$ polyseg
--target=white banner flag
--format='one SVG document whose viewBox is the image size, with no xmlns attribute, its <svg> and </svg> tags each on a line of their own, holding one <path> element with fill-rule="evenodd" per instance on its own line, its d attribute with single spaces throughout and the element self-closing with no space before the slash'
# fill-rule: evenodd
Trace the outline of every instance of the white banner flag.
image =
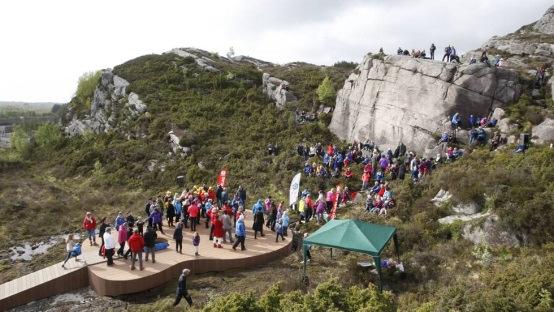
<svg viewBox="0 0 554 312">
<path fill-rule="evenodd" d="M 294 177 L 291 182 L 289 197 L 289 206 L 295 204 L 298 198 L 299 193 L 300 183 L 301 173 L 297 173 Z"/>
</svg>

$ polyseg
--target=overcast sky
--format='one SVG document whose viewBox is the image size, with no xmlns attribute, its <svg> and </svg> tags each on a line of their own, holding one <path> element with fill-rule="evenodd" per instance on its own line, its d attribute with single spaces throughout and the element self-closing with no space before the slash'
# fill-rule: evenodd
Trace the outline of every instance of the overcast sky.
<svg viewBox="0 0 554 312">
<path fill-rule="evenodd" d="M 60 0 L 1 0 L 0 8 L 0 100 L 68 102 L 73 95 L 78 77 L 85 72 L 114 66 L 140 55 L 163 52 L 175 47 L 196 47 L 224 55 L 232 45 L 237 55 L 246 55 L 277 63 L 300 61 L 328 65 L 341 60 L 359 62 L 365 53 L 378 50 L 382 45 L 387 53 L 393 53 L 399 46 L 409 49 L 427 49 L 431 42 L 435 42 L 440 52 L 446 44 L 453 44 L 460 53 L 478 47 L 493 35 L 509 33 L 540 18 L 553 0 L 409 0 L 254 0 L 188 1 L 96 0 L 92 1 Z"/>
</svg>

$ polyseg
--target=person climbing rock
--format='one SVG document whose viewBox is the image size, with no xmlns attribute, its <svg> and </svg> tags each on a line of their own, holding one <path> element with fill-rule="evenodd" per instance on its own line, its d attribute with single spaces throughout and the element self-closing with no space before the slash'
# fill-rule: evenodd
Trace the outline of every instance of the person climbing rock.
<svg viewBox="0 0 554 312">
<path fill-rule="evenodd" d="M 178 280 L 178 283 L 176 291 L 176 297 L 173 305 L 176 306 L 180 303 L 181 299 L 184 297 L 187 302 L 191 307 L 193 303 L 192 299 L 187 290 L 186 281 L 187 276 L 190 274 L 190 270 L 185 268 L 182 272 Z"/>
<path fill-rule="evenodd" d="M 446 62 L 450 62 L 451 48 L 452 47 L 449 46 L 445 47 L 444 52 L 445 50 L 445 53 L 442 59 L 442 63 L 443 61 L 444 63 L 446 58 Z"/>
</svg>

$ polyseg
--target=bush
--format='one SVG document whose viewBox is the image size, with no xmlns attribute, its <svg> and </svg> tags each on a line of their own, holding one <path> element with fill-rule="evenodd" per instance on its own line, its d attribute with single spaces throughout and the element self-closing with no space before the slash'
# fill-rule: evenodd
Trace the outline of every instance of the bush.
<svg viewBox="0 0 554 312">
<path fill-rule="evenodd" d="M 395 311 L 395 305 L 392 294 L 389 292 L 380 293 L 375 286 L 370 285 L 369 287 L 363 288 L 355 286 L 349 288 L 342 286 L 336 278 L 332 278 L 316 286 L 315 290 L 306 294 L 296 291 L 285 293 L 280 292 L 279 287 L 275 285 L 269 289 L 258 299 L 251 293 L 242 294 L 234 293 L 226 296 L 220 297 L 210 302 L 202 311 L 209 312 L 238 311 L 275 312 L 279 311 L 288 312 L 302 312 L 353 311 L 382 312 Z"/>
<path fill-rule="evenodd" d="M 11 148 L 21 157 L 29 156 L 28 155 L 31 147 L 29 135 L 26 132 L 21 126 L 16 126 L 13 133 L 11 137 Z"/>
<path fill-rule="evenodd" d="M 329 77 L 330 76 L 326 76 L 318 87 L 316 92 L 317 92 L 318 97 L 319 101 L 323 102 L 324 103 L 328 103 L 332 101 L 334 101 L 336 94 L 333 86 Z"/>
<path fill-rule="evenodd" d="M 78 80 L 78 84 L 73 103 L 76 111 L 79 112 L 90 110 L 91 105 L 95 89 L 99 81 L 101 74 L 100 70 L 95 72 L 88 72 L 83 74 Z"/>
<path fill-rule="evenodd" d="M 60 146 L 64 139 L 63 135 L 59 127 L 51 123 L 47 123 L 40 126 L 37 130 L 35 134 L 35 141 L 38 146 L 42 148 L 49 149 L 55 149 Z"/>
</svg>

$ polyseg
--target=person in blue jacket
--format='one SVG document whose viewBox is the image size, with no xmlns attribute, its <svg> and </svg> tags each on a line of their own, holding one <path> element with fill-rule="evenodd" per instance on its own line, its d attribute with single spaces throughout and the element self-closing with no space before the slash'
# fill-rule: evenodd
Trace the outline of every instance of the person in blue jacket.
<svg viewBox="0 0 554 312">
<path fill-rule="evenodd" d="M 261 199 L 257 199 L 259 200 L 253 205 L 252 212 L 254 216 L 258 211 L 258 210 L 263 212 L 263 206 L 262 201 Z"/>
<path fill-rule="evenodd" d="M 179 223 L 183 208 L 182 203 L 180 199 L 180 197 L 178 193 L 175 193 L 173 204 L 175 211 L 175 223 L 177 224 Z M 186 225 L 186 222 L 185 223 Z"/>
<path fill-rule="evenodd" d="M 246 233 L 244 221 L 244 214 L 241 214 L 236 222 L 235 230 L 236 240 L 234 244 L 233 245 L 233 250 L 236 250 L 236 248 L 240 243 L 241 247 L 241 250 L 245 250 L 245 239 Z"/>
<path fill-rule="evenodd" d="M 114 226 L 117 231 L 119 230 L 119 226 L 126 222 L 126 219 L 121 211 L 120 213 L 119 211 L 118 215 L 115 220 Z"/>
</svg>

